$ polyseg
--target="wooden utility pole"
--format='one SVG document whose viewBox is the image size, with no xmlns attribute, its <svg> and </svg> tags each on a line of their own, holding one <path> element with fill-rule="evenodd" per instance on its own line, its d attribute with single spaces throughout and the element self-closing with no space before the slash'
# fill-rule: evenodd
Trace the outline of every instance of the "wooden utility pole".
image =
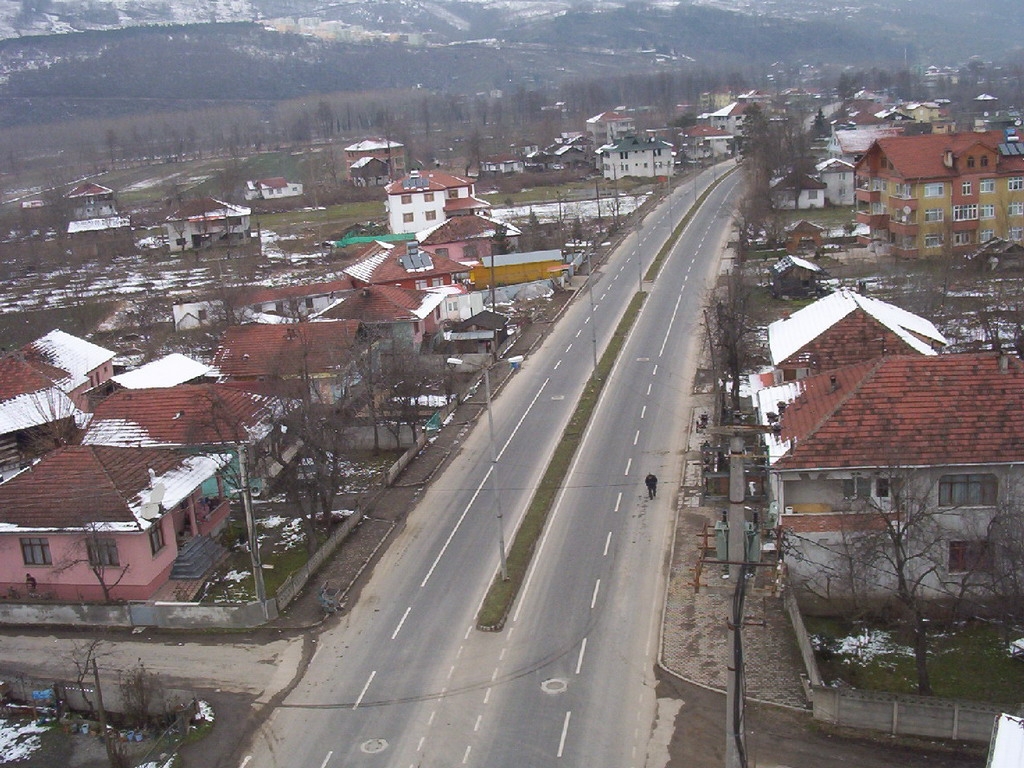
<svg viewBox="0 0 1024 768">
<path fill-rule="evenodd" d="M 115 752 L 115 748 L 110 736 L 107 726 L 106 715 L 102 697 L 101 687 L 97 664 L 95 658 L 92 661 L 94 681 L 96 691 L 97 707 L 101 733 L 104 742 L 109 764 L 113 768 L 118 768 L 119 764 L 118 757 Z"/>
<path fill-rule="evenodd" d="M 730 466 L 728 528 L 728 541 L 729 577 L 734 586 L 732 613 L 728 625 L 726 728 L 726 768 L 746 768 L 747 764 L 743 719 L 744 701 L 744 670 L 742 632 L 747 575 L 745 538 L 746 530 L 746 518 L 744 502 L 746 488 L 744 468 L 745 442 L 741 435 L 733 434 L 730 438 Z"/>
</svg>

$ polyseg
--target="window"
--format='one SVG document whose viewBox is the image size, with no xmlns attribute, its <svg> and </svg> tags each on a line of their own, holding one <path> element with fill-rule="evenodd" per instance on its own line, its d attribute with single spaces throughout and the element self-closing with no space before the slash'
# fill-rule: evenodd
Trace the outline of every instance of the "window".
<svg viewBox="0 0 1024 768">
<path fill-rule="evenodd" d="M 42 538 L 33 537 L 20 539 L 24 565 L 51 565 L 51 557 L 47 538 Z"/>
<path fill-rule="evenodd" d="M 1008 209 L 1008 215 L 1013 216 L 1019 216 L 1024 215 L 1024 201 L 1014 201 L 1009 204 Z"/>
<path fill-rule="evenodd" d="M 971 231 L 965 231 L 963 232 L 958 232 L 954 233 L 953 240 L 954 245 L 959 246 L 967 245 L 971 243 Z"/>
<path fill-rule="evenodd" d="M 458 189 L 449 189 L 446 195 L 448 199 L 456 199 L 459 197 L 459 193 Z"/>
<path fill-rule="evenodd" d="M 425 215 L 426 220 L 431 221 L 436 220 L 437 216 L 437 211 L 427 211 Z"/>
<path fill-rule="evenodd" d="M 876 486 L 875 497 L 882 499 L 888 499 L 890 496 L 890 479 L 887 477 L 881 477 L 876 479 Z"/>
<path fill-rule="evenodd" d="M 940 222 L 944 220 L 944 210 L 939 208 L 933 208 L 931 209 L 926 209 L 924 213 L 924 222 Z"/>
<path fill-rule="evenodd" d="M 939 507 L 968 506 L 991 506 L 995 504 L 997 499 L 997 481 L 995 475 L 985 474 L 958 474 L 941 476 L 939 483 Z"/>
<path fill-rule="evenodd" d="M 402 218 L 403 223 L 413 223 L 414 214 L 412 213 L 404 213 Z"/>
<path fill-rule="evenodd" d="M 442 277 L 435 277 L 431 279 L 431 287 L 440 287 L 444 285 L 444 281 Z"/>
<path fill-rule="evenodd" d="M 117 546 L 116 540 L 112 538 L 92 538 L 87 541 L 87 545 L 88 559 L 90 566 L 119 566 Z"/>
<path fill-rule="evenodd" d="M 995 218 L 995 208 L 994 204 L 983 204 L 979 206 L 980 219 L 991 219 Z"/>
<path fill-rule="evenodd" d="M 944 184 L 940 182 L 941 183 L 930 183 L 924 185 L 924 197 L 944 197 Z"/>
<path fill-rule="evenodd" d="M 1008 239 L 1015 241 L 1020 241 L 1024 240 L 1024 227 L 1010 227 L 1008 231 Z"/>
<path fill-rule="evenodd" d="M 818 190 L 808 190 L 808 200 L 817 200 L 818 198 Z"/>
<path fill-rule="evenodd" d="M 978 206 L 975 204 L 965 204 L 963 205 L 957 205 L 953 206 L 953 220 L 957 221 L 974 220 L 978 218 Z"/>
<path fill-rule="evenodd" d="M 434 252 L 437 256 L 442 257 L 448 257 L 449 253 L 449 249 L 446 247 L 442 248 L 437 248 Z"/>
<path fill-rule="evenodd" d="M 863 499 L 870 497 L 871 493 L 871 478 L 865 477 L 854 477 L 842 480 L 843 488 L 843 496 L 844 500 Z"/>
<path fill-rule="evenodd" d="M 629 156 L 629 152 L 620 152 L 620 160 L 628 160 Z"/>
<path fill-rule="evenodd" d="M 925 235 L 924 243 L 926 248 L 935 248 L 940 247 L 943 243 L 943 235 L 940 233 L 930 233 Z"/>
<path fill-rule="evenodd" d="M 986 168 L 989 164 L 989 156 L 985 155 L 981 157 L 981 166 Z"/>
<path fill-rule="evenodd" d="M 466 245 L 463 249 L 463 256 L 467 258 L 476 258 L 478 255 L 478 245 Z"/>
<path fill-rule="evenodd" d="M 305 307 L 308 310 L 314 310 L 314 299 L 311 297 L 306 297 L 304 301 Z"/>
<path fill-rule="evenodd" d="M 995 193 L 995 179 L 988 178 L 990 179 L 981 179 L 979 183 L 979 193 Z"/>
<path fill-rule="evenodd" d="M 961 195 L 968 196 L 972 194 L 972 181 L 964 181 L 961 185 Z"/>
<path fill-rule="evenodd" d="M 1007 178 L 1007 191 L 1019 191 L 1024 190 L 1024 176 L 1017 176 Z"/>
<path fill-rule="evenodd" d="M 948 573 L 961 573 L 979 570 L 986 571 L 990 569 L 992 562 L 990 549 L 986 541 L 949 541 L 948 546 Z"/>
<path fill-rule="evenodd" d="M 903 198 L 911 198 L 911 185 L 904 183 L 893 183 L 893 196 Z"/>
<path fill-rule="evenodd" d="M 434 193 L 432 192 L 426 192 L 424 195 L 424 201 L 427 202 L 432 202 L 434 199 Z"/>
<path fill-rule="evenodd" d="M 425 290 L 429 287 L 426 279 L 415 280 L 415 290 Z"/>
<path fill-rule="evenodd" d="M 967 161 L 967 167 L 970 168 L 974 168 L 976 164 L 976 161 L 974 156 L 968 156 Z M 966 193 L 964 194 L 968 194 L 970 193 Z"/>
<path fill-rule="evenodd" d="M 152 553 L 155 554 L 159 552 L 165 545 L 163 534 L 162 525 L 158 522 L 151 526 L 148 535 Z"/>
<path fill-rule="evenodd" d="M 412 202 L 412 194 L 403 194 L 401 197 L 401 204 L 406 205 L 410 205 Z"/>
<path fill-rule="evenodd" d="M 995 237 L 995 233 L 993 229 L 983 229 L 979 231 L 979 238 L 978 242 L 983 244 Z"/>
<path fill-rule="evenodd" d="M 208 310 L 204 309 L 198 309 L 198 318 L 200 322 L 205 322 L 208 318 Z"/>
</svg>

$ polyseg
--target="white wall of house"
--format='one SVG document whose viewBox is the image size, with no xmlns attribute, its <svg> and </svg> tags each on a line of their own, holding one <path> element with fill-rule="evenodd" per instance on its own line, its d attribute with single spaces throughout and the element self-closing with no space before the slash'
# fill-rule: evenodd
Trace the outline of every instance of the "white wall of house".
<svg viewBox="0 0 1024 768">
<path fill-rule="evenodd" d="M 857 523 L 874 518 L 882 510 L 892 510 L 890 490 L 895 481 L 890 479 L 897 470 L 864 470 L 860 471 L 840 470 L 770 472 L 770 484 L 781 513 L 778 524 L 786 531 L 785 558 L 793 582 L 808 595 L 836 598 L 848 595 L 851 587 L 851 553 L 862 533 L 856 531 Z M 930 542 L 927 558 L 918 558 L 916 567 L 935 571 L 925 579 L 925 585 L 935 599 L 961 588 L 965 571 L 956 567 L 955 548 L 984 542 L 990 523 L 1024 475 L 1020 469 L 1008 466 L 937 467 L 914 471 L 914 479 L 905 486 L 903 510 L 916 510 L 920 504 L 935 512 L 926 525 Z M 995 505 L 965 501 L 952 504 L 941 500 L 940 485 L 977 483 L 980 477 L 990 478 L 998 490 Z M 855 577 L 861 596 L 882 596 L 894 586 L 892 571 L 880 563 Z M 911 542 L 911 551 L 924 552 L 923 542 Z M 978 574 L 971 576 L 977 584 Z"/>
<path fill-rule="evenodd" d="M 448 199 L 470 197 L 470 187 L 457 187 L 445 190 L 421 191 L 405 190 L 401 193 L 388 195 L 387 205 L 390 231 L 395 234 L 416 232 L 442 223 L 445 219 L 444 206 Z"/>
<path fill-rule="evenodd" d="M 847 170 L 823 170 L 820 174 L 822 182 L 826 184 L 826 198 L 832 205 L 841 206 L 852 206 L 855 201 L 855 185 L 853 169 Z"/>
<path fill-rule="evenodd" d="M 672 151 L 668 147 L 622 152 L 614 150 L 607 151 L 602 160 L 603 170 L 603 177 L 607 180 L 614 180 L 631 176 L 635 177 L 650 178 L 662 176 L 668 177 L 674 174 Z"/>
</svg>

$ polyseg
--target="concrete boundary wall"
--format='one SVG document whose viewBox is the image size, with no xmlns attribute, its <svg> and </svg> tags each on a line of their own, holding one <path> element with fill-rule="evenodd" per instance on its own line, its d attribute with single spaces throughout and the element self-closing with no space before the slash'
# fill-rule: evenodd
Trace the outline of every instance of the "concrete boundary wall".
<svg viewBox="0 0 1024 768">
<path fill-rule="evenodd" d="M 949 699 L 860 691 L 819 686 L 813 686 L 812 690 L 814 719 L 846 727 L 869 729 L 886 732 L 892 735 L 907 735 L 988 743 L 991 738 L 994 721 L 1002 712 L 1000 707 Z"/>
<path fill-rule="evenodd" d="M 802 678 L 804 689 L 812 705 L 814 719 L 840 726 L 880 731 L 895 735 L 903 735 L 989 743 L 994 722 L 1003 710 L 996 706 L 958 700 L 836 688 L 824 685 L 817 664 L 813 648 L 795 596 L 790 589 L 784 592 L 784 604 L 791 621 L 806 671 Z"/>
<path fill-rule="evenodd" d="M 66 707 L 76 712 L 85 713 L 93 711 L 97 705 L 97 697 L 90 673 L 88 683 L 80 683 L 76 681 L 47 679 L 20 675 L 4 677 L 5 688 L 14 701 L 32 703 L 32 691 L 56 690 L 56 694 Z M 169 715 L 184 710 L 192 710 L 198 695 L 192 690 L 173 688 L 159 688 L 160 695 L 149 702 L 149 714 L 159 716 Z M 103 709 L 109 713 L 124 713 L 124 702 L 120 685 L 107 679 L 102 685 Z M 40 706 L 47 706 L 46 702 L 40 702 Z"/>
</svg>

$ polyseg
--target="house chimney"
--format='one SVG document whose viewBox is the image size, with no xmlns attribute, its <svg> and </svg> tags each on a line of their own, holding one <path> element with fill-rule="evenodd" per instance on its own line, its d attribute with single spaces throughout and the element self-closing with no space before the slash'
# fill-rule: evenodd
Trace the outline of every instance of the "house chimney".
<svg viewBox="0 0 1024 768">
<path fill-rule="evenodd" d="M 836 375 L 832 374 L 829 378 L 830 386 L 830 392 L 834 392 L 838 390 L 839 386 Z"/>
<path fill-rule="evenodd" d="M 943 158 L 943 165 L 947 168 L 953 168 L 953 164 L 954 156 L 952 150 L 948 149 L 944 151 Z"/>
<path fill-rule="evenodd" d="M 1004 353 L 1000 353 L 999 358 L 999 370 L 1002 374 L 1008 372 L 1009 364 L 1009 359 L 1008 355 Z"/>
</svg>

